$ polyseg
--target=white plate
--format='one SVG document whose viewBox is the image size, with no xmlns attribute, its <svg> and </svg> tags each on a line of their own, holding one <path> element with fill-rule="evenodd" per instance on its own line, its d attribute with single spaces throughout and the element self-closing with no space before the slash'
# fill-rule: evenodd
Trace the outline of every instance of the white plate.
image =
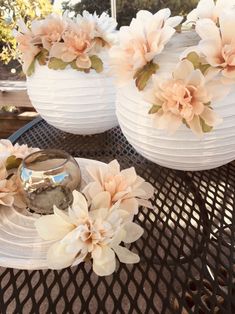
<svg viewBox="0 0 235 314">
<path fill-rule="evenodd" d="M 41 215 L 36 214 L 32 214 L 27 211 L 21 212 L 14 208 L 0 207 L 0 266 L 21 269 L 33 270 L 40 269 L 47 269 L 46 260 L 46 253 L 53 241 L 43 241 L 38 235 L 34 224 L 35 220 Z M 90 180 L 89 176 L 85 169 L 88 164 L 97 164 L 102 165 L 103 163 L 98 161 L 80 158 L 76 158 L 81 170 L 83 185 L 87 184 Z"/>
</svg>

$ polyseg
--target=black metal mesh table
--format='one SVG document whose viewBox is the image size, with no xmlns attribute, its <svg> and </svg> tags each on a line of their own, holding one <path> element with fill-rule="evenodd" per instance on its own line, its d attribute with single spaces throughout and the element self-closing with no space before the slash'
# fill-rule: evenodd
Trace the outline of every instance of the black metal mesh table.
<svg viewBox="0 0 235 314">
<path fill-rule="evenodd" d="M 0 313 L 16 313 L 142 313 L 235 313 L 235 253 L 234 249 L 235 233 L 235 164 L 231 163 L 213 170 L 200 172 L 185 172 L 166 169 L 150 162 L 139 155 L 128 143 L 118 127 L 100 135 L 82 137 L 64 133 L 48 125 L 43 119 L 14 136 L 12 140 L 43 148 L 61 148 L 75 156 L 95 159 L 108 162 L 116 157 L 123 168 L 135 166 L 138 174 L 155 186 L 155 196 L 152 201 L 156 209 L 152 210 L 141 208 L 136 220 L 145 230 L 144 235 L 131 247 L 141 255 L 141 263 L 134 265 L 118 264 L 115 274 L 107 277 L 99 277 L 94 274 L 89 263 L 58 271 L 47 270 L 39 271 L 30 271 L 0 268 Z"/>
</svg>

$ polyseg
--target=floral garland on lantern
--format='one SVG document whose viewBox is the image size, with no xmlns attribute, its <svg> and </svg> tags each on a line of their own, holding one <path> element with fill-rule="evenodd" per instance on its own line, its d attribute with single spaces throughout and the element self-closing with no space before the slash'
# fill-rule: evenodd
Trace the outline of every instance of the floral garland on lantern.
<svg viewBox="0 0 235 314">
<path fill-rule="evenodd" d="M 134 79 L 137 89 L 142 92 L 143 98 L 150 105 L 149 114 L 154 118 L 156 127 L 160 129 L 166 129 L 169 133 L 173 133 L 183 124 L 199 136 L 212 131 L 222 120 L 215 111 L 213 105 L 217 101 L 222 99 L 230 92 L 230 86 L 235 80 L 235 44 L 233 32 L 235 25 L 235 0 L 201 0 L 196 8 L 187 17 L 187 21 L 181 26 L 182 17 L 170 17 L 170 9 L 164 9 L 154 14 L 147 11 L 139 11 L 129 26 L 120 28 L 119 43 L 110 49 L 110 65 L 119 85 L 124 85 Z M 186 49 L 183 53 L 179 54 L 178 64 L 173 69 L 165 68 L 161 61 L 165 51 L 172 51 L 177 38 L 187 33 L 192 38 L 197 38 L 197 44 Z"/>
<path fill-rule="evenodd" d="M 88 73 L 93 69 L 98 73 L 103 72 L 103 63 L 100 54 L 104 51 L 111 47 L 115 40 L 114 32 L 117 24 L 115 20 L 104 13 L 100 16 L 90 14 L 85 10 L 82 15 L 78 15 L 74 18 L 70 18 L 65 15 L 62 17 L 58 15 L 52 14 L 42 20 L 36 20 L 32 22 L 30 30 L 22 20 L 18 21 L 18 30 L 14 30 L 14 35 L 18 43 L 18 48 L 22 55 L 23 67 L 24 72 L 29 76 L 33 74 L 35 70 L 35 65 L 36 61 L 41 65 L 46 65 L 51 69 L 58 70 L 62 70 L 69 66 L 76 70 Z"/>
<path fill-rule="evenodd" d="M 42 216 L 35 221 L 35 226 L 38 233 L 41 238 L 47 241 L 53 241 L 48 250 L 46 258 L 48 268 L 53 269 L 61 269 L 70 266 L 74 266 L 86 261 L 92 260 L 93 270 L 97 275 L 102 276 L 110 275 L 115 271 L 116 265 L 116 255 L 120 262 L 130 264 L 138 263 L 140 259 L 138 255 L 122 245 L 122 243 L 129 244 L 134 242 L 140 238 L 144 232 L 143 228 L 133 222 L 134 216 L 138 213 L 138 209 L 140 205 L 152 208 L 152 204 L 147 200 L 152 197 L 154 192 L 152 185 L 137 175 L 133 167 L 125 170 L 120 170 L 120 164 L 115 160 L 108 164 L 88 166 L 86 170 L 89 174 L 91 179 L 90 183 L 86 185 L 82 192 L 73 191 L 73 204 L 66 212 L 54 207 L 54 214 Z M 16 172 L 22 160 L 30 154 L 39 150 L 38 148 L 30 148 L 26 145 L 13 144 L 8 140 L 0 140 L 0 205 L 11 207 L 13 206 L 23 208 L 27 207 L 24 201 L 20 196 L 20 186 L 17 181 Z"/>
</svg>

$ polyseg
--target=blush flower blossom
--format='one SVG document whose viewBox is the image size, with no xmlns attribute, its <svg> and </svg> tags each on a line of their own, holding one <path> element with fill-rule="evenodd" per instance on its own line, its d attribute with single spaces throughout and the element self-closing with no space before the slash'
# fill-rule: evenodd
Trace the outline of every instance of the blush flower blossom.
<svg viewBox="0 0 235 314">
<path fill-rule="evenodd" d="M 182 60 L 177 66 L 172 77 L 165 78 L 156 76 L 153 82 L 153 87 L 147 91 L 145 95 L 146 101 L 150 102 L 153 105 L 149 113 L 153 114 L 156 121 L 156 126 L 160 129 L 167 129 L 170 133 L 174 133 L 183 122 L 196 134 L 201 136 L 203 132 L 208 132 L 208 131 L 222 121 L 221 120 L 210 105 L 212 101 L 224 96 L 224 94 L 228 92 L 228 89 L 224 89 L 221 96 L 221 81 L 209 82 L 199 69 L 195 70 L 193 64 L 187 60 Z"/>
<path fill-rule="evenodd" d="M 215 0 L 217 1 L 211 0 L 200 0 L 196 8 L 190 12 L 187 16 L 187 20 L 184 24 L 196 24 L 198 20 L 205 19 L 209 19 L 216 23 L 217 23 L 221 12 L 222 11 L 226 9 L 232 9 L 235 5 L 235 0 Z"/>
<path fill-rule="evenodd" d="M 50 51 L 50 57 L 55 57 L 60 59 L 65 62 L 71 62 L 75 60 L 76 64 L 78 68 L 89 69 L 91 66 L 91 61 L 89 57 L 89 53 L 92 49 L 95 43 L 91 35 L 94 31 L 92 24 L 87 24 L 82 27 L 79 25 L 74 24 L 76 23 L 71 23 L 69 28 L 62 36 L 63 42 L 55 43 L 52 47 Z M 88 26 L 89 30 L 83 28 Z"/>
<path fill-rule="evenodd" d="M 208 19 L 204 19 L 199 21 L 196 26 L 196 31 L 201 38 L 197 49 L 204 57 L 208 64 L 214 68 L 218 69 L 225 78 L 235 80 L 235 41 L 233 31 L 235 27 L 235 9 L 228 11 L 224 11 L 220 14 L 219 21 L 219 27 L 212 21 Z"/>
<path fill-rule="evenodd" d="M 22 54 L 23 66 L 23 71 L 26 73 L 34 60 L 36 56 L 40 51 L 39 47 L 33 43 L 34 38 L 34 34 L 29 30 L 25 24 L 22 19 L 18 21 L 18 31 L 14 30 L 13 32 L 14 38 L 15 36 L 17 43 L 18 41 L 18 48 L 21 54 Z"/>
<path fill-rule="evenodd" d="M 20 145 L 17 143 L 14 145 L 10 142 L 12 141 L 2 139 L 1 141 L 0 139 L 0 165 L 3 165 L 9 157 L 13 156 L 17 159 L 23 159 L 29 155 L 30 154 L 35 152 L 39 150 L 40 149 L 36 148 L 29 147 L 26 144 Z"/>
<path fill-rule="evenodd" d="M 66 20 L 61 18 L 61 16 L 60 16 L 52 14 L 45 18 L 45 20 L 33 21 L 31 27 L 32 32 L 34 36 L 33 41 L 34 44 L 42 44 L 43 48 L 44 48 L 49 51 L 53 44 L 61 41 L 62 37 L 62 35 L 65 31 L 67 27 L 67 23 L 68 24 Z"/>
<path fill-rule="evenodd" d="M 108 164 L 100 166 L 88 166 L 87 171 L 90 175 L 93 181 L 88 184 L 83 191 L 88 200 L 98 203 L 102 198 L 104 193 L 108 194 L 109 198 L 109 204 L 106 204 L 110 207 L 119 201 L 121 208 L 129 213 L 131 217 L 138 213 L 138 207 L 141 205 L 152 208 L 152 204 L 147 200 L 153 196 L 154 192 L 152 185 L 136 174 L 134 167 L 123 170 L 120 170 L 120 166 L 116 159 Z"/>
<path fill-rule="evenodd" d="M 181 23 L 182 17 L 177 16 L 175 17 L 170 17 L 171 11 L 168 9 L 163 9 L 154 14 L 150 12 L 142 10 L 137 13 L 136 18 L 132 19 L 130 26 L 124 26 L 120 28 L 119 37 L 119 42 L 117 46 L 113 46 L 110 51 L 110 63 L 112 72 L 116 77 L 119 84 L 122 85 L 133 79 L 137 72 L 139 70 L 151 62 L 157 62 L 157 56 L 163 52 L 165 46 L 175 33 L 175 27 Z"/>
<path fill-rule="evenodd" d="M 115 253 L 121 262 L 124 263 L 133 264 L 139 262 L 139 256 L 120 244 L 122 241 L 126 243 L 131 243 L 137 240 L 143 233 L 143 228 L 132 222 L 127 222 L 125 217 L 128 213 L 116 206 L 109 208 L 105 208 L 105 203 L 100 203 L 100 207 L 90 211 L 89 210 L 87 202 L 85 198 L 81 193 L 74 191 L 74 202 L 67 214 L 54 207 L 54 214 L 45 216 L 38 219 L 35 223 L 36 228 L 41 238 L 46 240 L 55 241 L 48 250 L 47 255 L 47 264 L 50 269 L 61 269 L 70 266 L 78 265 L 88 259 L 91 259 L 93 266 L 93 271 L 100 276 L 106 276 L 111 274 L 115 271 L 116 265 Z"/>
</svg>

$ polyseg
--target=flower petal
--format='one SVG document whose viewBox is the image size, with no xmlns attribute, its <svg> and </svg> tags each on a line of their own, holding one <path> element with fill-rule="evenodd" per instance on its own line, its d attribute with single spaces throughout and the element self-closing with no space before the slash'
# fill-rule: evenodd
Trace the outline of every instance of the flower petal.
<svg viewBox="0 0 235 314">
<path fill-rule="evenodd" d="M 64 220 L 66 222 L 70 224 L 74 224 L 73 223 L 68 215 L 66 215 L 64 211 L 59 209 L 55 206 L 54 207 L 54 214 L 58 216 Z"/>
<path fill-rule="evenodd" d="M 140 189 L 145 192 L 143 193 L 145 194 L 143 194 L 140 196 L 139 197 L 147 199 L 152 198 L 154 194 L 154 188 L 150 183 L 145 181 L 146 182 L 143 182 L 139 188 Z"/>
<path fill-rule="evenodd" d="M 115 270 L 116 265 L 115 254 L 113 250 L 110 247 L 106 246 L 104 247 L 103 247 L 101 252 L 99 256 L 99 258 L 95 258 L 96 256 L 93 257 L 93 270 L 97 275 L 102 276 L 106 276 L 112 274 Z"/>
<path fill-rule="evenodd" d="M 234 15 L 235 17 L 235 12 L 234 7 L 233 9 L 227 10 L 225 10 L 221 12 L 219 20 L 220 24 L 220 29 L 221 31 L 223 44 L 229 44 L 233 41 L 234 37 L 233 31 L 235 26 L 235 22 Z"/>
<path fill-rule="evenodd" d="M 200 116 L 206 123 L 207 124 L 210 126 L 215 126 L 222 122 L 222 120 L 215 112 L 215 111 L 206 106 L 205 106 L 203 111 Z"/>
<path fill-rule="evenodd" d="M 0 205 L 7 206 L 7 207 L 11 207 L 13 205 L 14 201 L 14 197 L 11 195 L 7 195 L 3 197 L 1 195 L 0 200 Z"/>
<path fill-rule="evenodd" d="M 174 16 L 176 17 L 172 17 L 168 18 L 165 22 L 165 25 L 170 26 L 174 28 L 180 24 L 182 22 L 183 18 L 182 16 Z"/>
<path fill-rule="evenodd" d="M 63 244 L 59 242 L 57 242 L 50 247 L 47 253 L 47 262 L 48 268 L 53 269 L 62 269 L 70 266 L 74 261 L 76 254 L 71 254 L 67 252 L 66 251 L 66 245 Z"/>
<path fill-rule="evenodd" d="M 196 31 L 201 38 L 201 39 L 205 40 L 209 39 L 214 40 L 218 43 L 220 43 L 221 42 L 220 31 L 219 29 L 214 22 L 210 19 L 201 19 L 203 20 L 199 20 L 196 25 Z"/>
<path fill-rule="evenodd" d="M 54 214 L 52 215 L 48 215 L 41 217 L 37 220 L 35 222 L 35 226 L 38 233 L 41 238 L 45 240 L 59 240 L 61 239 L 71 231 L 74 229 L 74 225 L 67 222 L 59 216 Z"/>
<path fill-rule="evenodd" d="M 195 115 L 193 119 L 191 121 L 187 121 L 187 122 L 189 126 L 193 132 L 194 133 L 199 136 L 202 136 L 203 134 L 202 128 L 200 122 L 199 117 Z"/>
<path fill-rule="evenodd" d="M 117 160 L 115 160 L 111 161 L 108 165 L 109 169 L 109 172 L 113 175 L 118 175 L 120 171 L 120 165 Z"/>
<path fill-rule="evenodd" d="M 74 198 L 72 207 L 73 211 L 78 218 L 82 216 L 86 216 L 88 213 L 88 205 L 86 199 L 83 194 L 75 190 L 73 193 L 73 198 Z"/>
<path fill-rule="evenodd" d="M 194 69 L 193 65 L 190 61 L 186 60 L 184 60 L 177 64 L 176 68 L 173 73 L 174 79 L 185 80 L 190 76 Z"/>
<path fill-rule="evenodd" d="M 99 264 L 95 261 L 93 261 L 93 271 L 99 276 L 107 276 L 112 274 L 115 270 L 116 266 L 116 262 L 115 257 L 110 261 L 108 262 L 103 264 Z"/>
<path fill-rule="evenodd" d="M 125 169 L 121 171 L 121 175 L 125 178 L 125 181 L 127 185 L 131 185 L 135 183 L 137 176 L 136 172 L 134 167 L 130 167 L 132 168 Z"/>
<path fill-rule="evenodd" d="M 110 208 L 111 204 L 111 196 L 109 192 L 105 191 L 96 195 L 92 200 L 92 209 L 109 208 Z"/>
<path fill-rule="evenodd" d="M 136 215 L 138 213 L 138 209 L 139 205 L 137 199 L 133 197 L 134 198 L 125 199 L 121 201 L 120 208 L 124 210 L 129 212 L 131 214 Z"/>
<path fill-rule="evenodd" d="M 123 238 L 123 242 L 127 243 L 131 243 L 136 241 L 137 240 L 143 235 L 144 231 L 144 229 L 135 223 L 133 222 L 129 222 L 124 225 L 124 230 L 126 231 L 125 236 L 125 238 Z"/>
<path fill-rule="evenodd" d="M 136 254 L 132 252 L 126 248 L 121 246 L 118 246 L 114 248 L 115 252 L 117 255 L 120 261 L 120 262 L 128 264 L 134 264 L 139 262 L 140 260 L 139 256 Z"/>
<path fill-rule="evenodd" d="M 103 189 L 99 182 L 90 182 L 84 189 L 82 192 L 86 195 L 85 196 L 91 200 L 93 198 L 99 193 L 103 191 Z"/>
</svg>

